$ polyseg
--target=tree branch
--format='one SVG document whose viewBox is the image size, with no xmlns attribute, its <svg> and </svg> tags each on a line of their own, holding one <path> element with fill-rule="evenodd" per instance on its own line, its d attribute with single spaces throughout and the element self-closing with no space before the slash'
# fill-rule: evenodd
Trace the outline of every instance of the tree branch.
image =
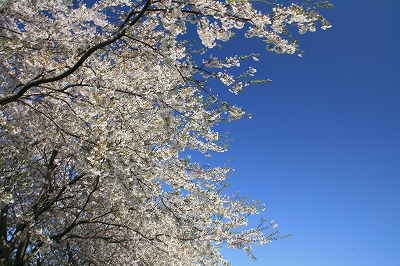
<svg viewBox="0 0 400 266">
<path fill-rule="evenodd" d="M 134 15 L 134 9 L 130 12 L 127 18 L 123 23 L 120 28 L 113 37 L 109 39 L 99 43 L 86 50 L 76 63 L 71 67 L 62 73 L 52 77 L 47 78 L 35 79 L 22 86 L 22 88 L 16 93 L 0 98 L 0 105 L 5 105 L 9 103 L 13 102 L 17 100 L 25 94 L 30 88 L 38 86 L 44 84 L 52 82 L 58 81 L 69 76 L 82 66 L 83 63 L 94 53 L 98 50 L 107 46 L 122 38 L 125 34 L 128 28 L 131 27 L 139 21 L 146 11 L 151 4 L 151 0 L 147 0 L 145 5 L 138 15 L 129 23 L 129 19 Z"/>
</svg>

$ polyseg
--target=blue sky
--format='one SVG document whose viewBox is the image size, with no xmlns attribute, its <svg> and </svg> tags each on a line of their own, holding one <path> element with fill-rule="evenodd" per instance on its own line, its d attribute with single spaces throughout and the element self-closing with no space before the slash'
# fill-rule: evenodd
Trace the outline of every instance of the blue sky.
<svg viewBox="0 0 400 266">
<path fill-rule="evenodd" d="M 253 114 L 253 119 L 245 119 L 222 126 L 234 138 L 227 153 L 213 160 L 223 160 L 232 156 L 231 165 L 235 167 L 238 174 L 231 179 L 232 189 L 262 200 L 267 204 L 266 218 L 277 220 L 282 234 L 294 234 L 290 237 L 274 242 L 266 246 L 253 248 L 258 259 L 254 262 L 239 251 L 226 252 L 234 266 L 247 265 L 298 266 L 400 266 L 400 85 L 400 32 L 398 23 L 400 6 L 400 1 L 394 0 L 373 1 L 369 0 L 332 0 L 335 9 L 324 12 L 333 25 L 331 29 L 301 36 L 300 43 L 305 52 L 303 57 L 270 54 L 264 48 L 264 43 L 255 40 L 245 43 L 238 39 L 228 46 L 233 53 L 244 53 L 255 50 L 262 54 L 260 62 L 256 62 L 258 78 L 271 78 L 273 83 L 249 87 L 232 101 L 237 103 Z"/>
</svg>

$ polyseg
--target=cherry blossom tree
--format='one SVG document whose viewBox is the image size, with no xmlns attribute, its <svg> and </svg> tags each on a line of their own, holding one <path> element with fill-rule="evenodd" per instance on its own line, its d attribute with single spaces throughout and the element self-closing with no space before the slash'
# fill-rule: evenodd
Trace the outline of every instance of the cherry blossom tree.
<svg viewBox="0 0 400 266">
<path fill-rule="evenodd" d="M 2 0 L 0 4 L 0 110 L 1 114 L 0 127 L 0 264 L 6 265 L 231 265 L 220 252 L 220 247 L 242 249 L 251 257 L 251 244 L 265 244 L 278 238 L 274 223 L 263 221 L 255 228 L 246 227 L 249 217 L 263 209 L 263 204 L 235 194 L 227 195 L 224 189 L 231 169 L 224 167 L 213 168 L 192 160 L 189 153 L 197 151 L 205 153 L 226 151 L 225 141 L 214 128 L 217 123 L 238 119 L 246 114 L 241 108 L 225 101 L 210 91 L 208 79 L 220 79 L 225 88 L 236 94 L 252 82 L 253 67 L 234 76 L 230 69 L 239 67 L 242 60 L 257 58 L 256 54 L 219 58 L 207 55 L 206 51 L 229 40 L 235 32 L 245 32 L 245 36 L 262 38 L 270 51 L 278 53 L 301 54 L 293 35 L 331 26 L 316 10 L 331 6 L 326 2 L 307 1 L 302 5 L 293 4 L 288 6 L 258 1 L 259 12 L 249 0 L 101 0 L 97 1 L 39 0 Z M 194 32 L 200 41 L 193 44 Z"/>
</svg>

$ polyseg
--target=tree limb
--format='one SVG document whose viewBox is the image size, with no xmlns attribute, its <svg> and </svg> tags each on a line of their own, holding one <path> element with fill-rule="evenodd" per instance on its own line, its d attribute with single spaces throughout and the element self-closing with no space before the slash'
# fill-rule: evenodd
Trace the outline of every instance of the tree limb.
<svg viewBox="0 0 400 266">
<path fill-rule="evenodd" d="M 5 105 L 9 103 L 13 102 L 17 100 L 25 94 L 30 88 L 38 86 L 44 84 L 52 82 L 58 81 L 69 76 L 82 66 L 83 63 L 94 53 L 98 50 L 107 46 L 122 38 L 125 34 L 128 28 L 131 27 L 139 21 L 146 11 L 151 4 L 151 0 L 147 0 L 145 5 L 138 15 L 129 23 L 129 19 L 134 15 L 134 9 L 129 13 L 127 18 L 123 23 L 120 28 L 113 37 L 109 39 L 99 43 L 86 50 L 76 63 L 74 65 L 63 72 L 55 76 L 47 78 L 35 79 L 22 86 L 22 88 L 17 92 L 11 95 L 6 96 L 0 99 L 0 105 Z"/>
</svg>

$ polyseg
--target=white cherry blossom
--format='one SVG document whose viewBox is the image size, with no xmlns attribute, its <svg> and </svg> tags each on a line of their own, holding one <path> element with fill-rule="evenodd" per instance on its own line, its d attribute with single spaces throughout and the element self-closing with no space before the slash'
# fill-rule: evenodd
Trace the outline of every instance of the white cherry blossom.
<svg viewBox="0 0 400 266">
<path fill-rule="evenodd" d="M 246 69 L 239 75 L 233 70 L 239 68 L 243 60 L 260 58 L 258 54 L 234 55 L 222 58 L 211 54 L 210 49 L 228 42 L 236 30 L 243 28 L 246 37 L 259 37 L 265 41 L 272 52 L 293 54 L 299 52 L 297 43 L 290 38 L 290 29 L 301 32 L 314 31 L 320 24 L 324 30 L 331 25 L 315 9 L 322 4 L 307 0 L 308 6 L 293 5 L 287 6 L 266 4 L 262 11 L 255 9 L 251 1 L 243 0 L 171 0 L 165 1 L 109 0 L 87 1 L 57 0 L 45 1 L 1 0 L 0 5 L 0 184 L 0 265 L 230 265 L 220 252 L 221 246 L 242 249 L 252 258 L 251 245 L 268 243 L 278 238 L 275 222 L 263 222 L 256 228 L 247 227 L 249 216 L 263 210 L 264 204 L 234 194 L 229 196 L 224 192 L 231 169 L 224 167 L 211 167 L 195 161 L 189 156 L 197 150 L 206 155 L 227 150 L 226 139 L 215 130 L 218 123 L 238 119 L 245 115 L 243 109 L 218 97 L 218 90 L 225 88 L 236 94 L 249 84 L 269 81 L 254 79 L 255 68 Z M 211 90 L 209 79 L 221 79 L 220 86 Z M 192 43 L 197 30 L 198 42 Z"/>
</svg>

